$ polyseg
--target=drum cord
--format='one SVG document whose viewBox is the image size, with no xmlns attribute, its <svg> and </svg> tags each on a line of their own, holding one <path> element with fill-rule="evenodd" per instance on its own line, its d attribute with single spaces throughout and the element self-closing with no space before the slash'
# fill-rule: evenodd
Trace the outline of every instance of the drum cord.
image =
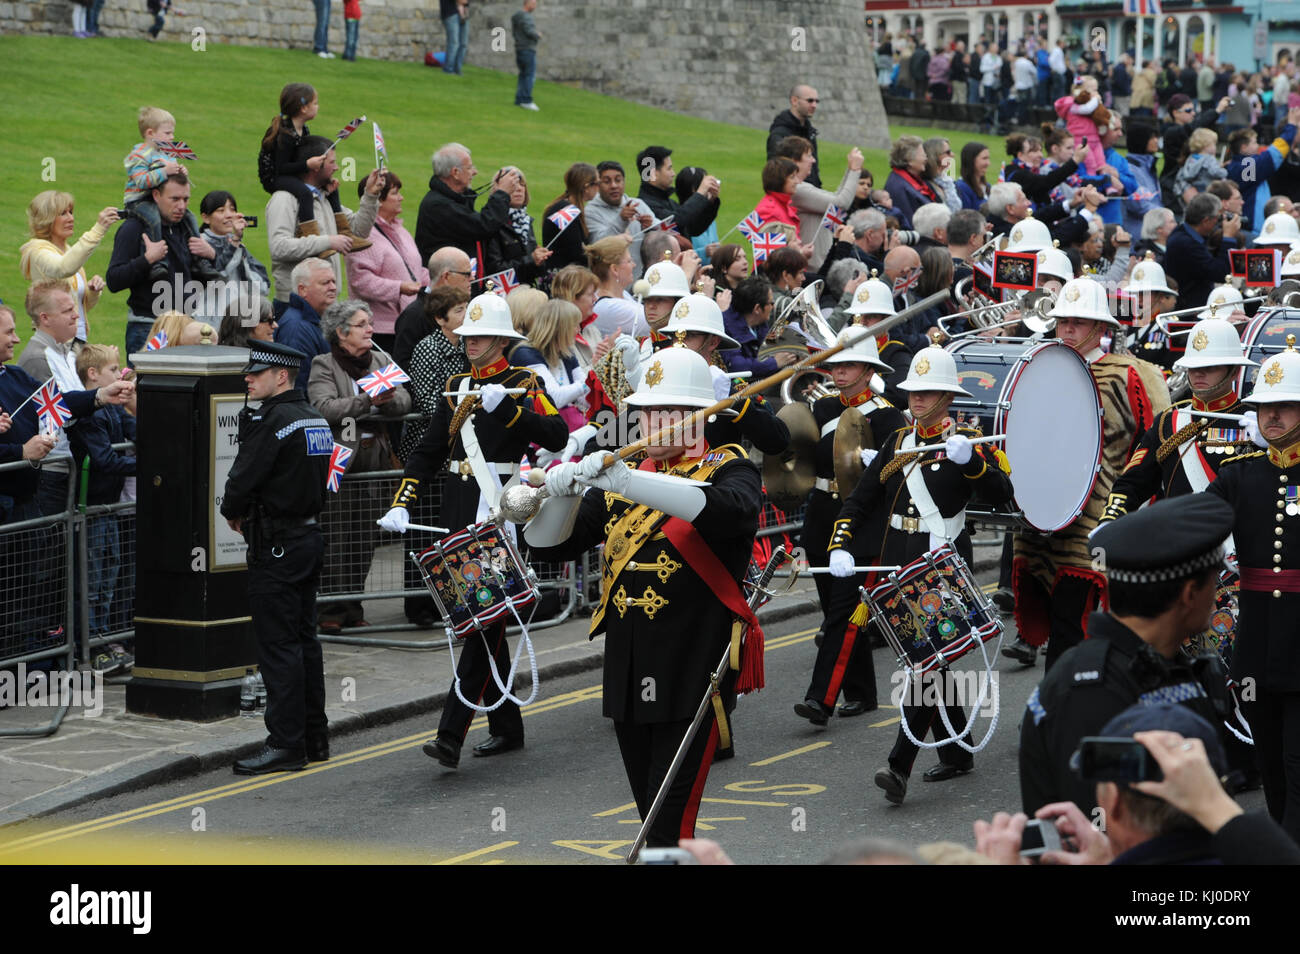
<svg viewBox="0 0 1300 954">
<path fill-rule="evenodd" d="M 512 601 L 507 598 L 506 603 L 521 629 L 520 638 L 513 657 L 507 679 L 503 684 L 492 653 L 481 630 L 478 634 L 483 641 L 489 667 L 494 682 L 502 695 L 492 706 L 482 706 L 469 700 L 463 695 L 455 658 L 451 628 L 447 629 L 448 647 L 453 669 L 453 689 L 459 701 L 475 712 L 490 713 L 508 701 L 522 707 L 532 703 L 537 697 L 539 690 L 538 670 L 535 649 L 526 625 L 519 615 Z M 518 665 L 520 654 L 527 647 L 532 683 L 531 692 L 526 700 L 521 700 L 511 692 Z"/>
<path fill-rule="evenodd" d="M 945 705 L 940 701 L 937 706 L 941 720 L 951 737 L 931 743 L 916 738 L 907 720 L 905 705 L 900 705 L 901 725 L 904 733 L 910 742 L 921 749 L 935 749 L 954 743 L 972 754 L 982 751 L 991 741 L 1000 719 L 1000 707 L 997 703 L 999 693 L 994 679 L 985 641 L 977 639 L 983 659 L 986 678 L 985 684 L 980 691 L 964 729 L 959 735 L 952 725 Z M 991 685 L 995 705 L 988 730 L 982 740 L 974 746 L 964 741 L 964 736 L 969 734 L 988 695 Z M 945 665 L 939 672 L 946 674 L 950 672 Z M 1001 639 L 1000 634 L 997 642 L 1000 647 Z"/>
<path fill-rule="evenodd" d="M 1228 720 L 1224 719 L 1224 725 L 1237 739 L 1246 744 L 1254 746 L 1253 731 L 1242 713 L 1234 692 L 1233 696 L 1234 714 L 1246 731 L 1245 735 L 1238 731 Z"/>
</svg>

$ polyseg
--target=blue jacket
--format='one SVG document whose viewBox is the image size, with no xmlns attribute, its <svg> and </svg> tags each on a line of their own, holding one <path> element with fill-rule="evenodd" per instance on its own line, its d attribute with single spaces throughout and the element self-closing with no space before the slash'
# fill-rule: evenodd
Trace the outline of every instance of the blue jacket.
<svg viewBox="0 0 1300 954">
<path fill-rule="evenodd" d="M 1037 79 L 1040 84 L 1049 82 L 1050 78 L 1050 54 L 1048 50 L 1044 48 L 1040 48 L 1036 54 Z"/>
<path fill-rule="evenodd" d="M 1160 184 L 1156 174 L 1156 156 L 1152 154 L 1130 154 L 1127 158 L 1127 166 L 1136 183 L 1136 188 L 1130 192 L 1155 193 L 1151 198 L 1143 199 L 1126 198 L 1123 203 L 1123 226 L 1136 240 L 1140 235 L 1143 217 L 1151 209 L 1163 207 Z"/>
<path fill-rule="evenodd" d="M 758 358 L 758 353 L 766 334 L 766 325 L 760 327 L 757 331 L 749 326 L 747 321 L 733 310 L 729 309 L 723 313 L 724 327 L 728 335 L 739 343 L 741 348 L 720 352 L 728 371 L 753 371 L 753 381 L 776 373 L 779 368 L 774 358 Z"/>
<path fill-rule="evenodd" d="M 956 180 L 956 187 L 958 195 L 962 203 L 962 208 L 967 209 L 978 210 L 986 199 L 977 195 L 974 189 L 963 179 Z"/>
<path fill-rule="evenodd" d="M 121 496 L 126 476 L 136 474 L 136 458 L 114 450 L 112 444 L 136 440 L 136 420 L 120 407 L 111 405 L 98 410 L 90 417 L 68 431 L 69 443 L 80 475 L 83 462 L 88 456 L 90 461 L 86 503 L 90 505 L 116 503 Z"/>
<path fill-rule="evenodd" d="M 306 356 L 296 379 L 296 388 L 306 395 L 311 363 L 315 356 L 328 353 L 329 349 L 321 329 L 320 317 L 308 303 L 295 293 L 291 293 L 288 307 L 278 321 L 278 326 L 274 334 L 275 341 L 298 350 Z"/>
<path fill-rule="evenodd" d="M 1137 181 L 1130 166 L 1126 160 L 1124 155 L 1112 147 L 1105 150 L 1104 154 L 1105 162 L 1116 169 L 1126 194 L 1131 194 L 1138 190 Z M 1102 205 L 1098 211 L 1103 222 L 1107 224 L 1118 224 L 1122 223 L 1127 202 L 1116 198 Z"/>
<path fill-rule="evenodd" d="M 0 437 L 0 462 L 6 463 L 23 460 L 23 445 L 40 431 L 35 401 L 29 401 L 13 417 L 11 428 Z M 24 467 L 12 471 L 0 472 L 0 496 L 9 500 L 0 500 L 0 515 L 8 514 L 14 505 L 25 503 L 35 495 L 41 471 L 35 467 Z M 15 365 L 2 365 L 0 369 L 0 408 L 17 408 L 43 384 Z M 63 394 L 64 401 L 75 417 L 86 417 L 94 412 L 95 391 L 70 391 Z"/>
<path fill-rule="evenodd" d="M 920 206 L 936 201 L 942 203 L 942 195 L 935 199 L 929 198 L 917 189 L 894 169 L 887 178 L 884 188 L 892 198 L 894 211 L 901 220 L 902 229 L 912 230 L 912 216 Z"/>
<path fill-rule="evenodd" d="M 1171 234 L 1166 247 L 1165 264 L 1166 275 L 1178 281 L 1179 294 L 1177 309 L 1203 306 L 1215 286 L 1230 271 L 1229 251 L 1237 246 L 1237 240 L 1225 237 L 1217 250 L 1212 251 L 1204 239 L 1183 222 Z"/>
<path fill-rule="evenodd" d="M 1243 196 L 1244 210 L 1251 222 L 1257 225 L 1262 224 L 1265 218 L 1263 208 L 1271 197 L 1268 179 L 1279 170 L 1297 133 L 1295 125 L 1287 124 L 1272 143 L 1253 156 L 1235 156 L 1227 165 L 1228 178 L 1237 183 Z"/>
</svg>

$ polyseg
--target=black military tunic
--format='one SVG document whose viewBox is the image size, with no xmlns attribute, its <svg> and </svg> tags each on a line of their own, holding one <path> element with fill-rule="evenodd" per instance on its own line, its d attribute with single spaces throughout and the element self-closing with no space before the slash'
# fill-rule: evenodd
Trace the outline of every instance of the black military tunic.
<svg viewBox="0 0 1300 954">
<path fill-rule="evenodd" d="M 1207 404 L 1195 398 L 1177 403 L 1159 414 L 1152 427 L 1147 430 L 1122 473 L 1114 483 L 1099 525 L 1114 520 L 1139 507 L 1149 499 L 1181 496 L 1192 492 L 1186 468 L 1200 467 L 1208 480 L 1213 480 L 1223 460 L 1253 447 L 1240 427 L 1234 427 L 1232 422 L 1209 418 L 1191 417 L 1181 441 L 1174 442 L 1176 416 L 1176 412 L 1192 410 L 1228 414 L 1243 414 L 1248 408 L 1238 400 L 1234 392 Z M 1191 444 L 1185 452 L 1181 449 L 1189 440 Z"/>
<path fill-rule="evenodd" d="M 884 397 L 897 407 L 907 407 L 907 392 L 898 387 L 906 378 L 914 352 L 898 339 L 890 339 L 884 334 L 875 336 L 879 358 L 891 367 L 892 371 L 882 375 L 885 383 Z"/>
<path fill-rule="evenodd" d="M 807 501 L 801 542 L 811 567 L 826 567 L 833 524 L 840 512 L 842 500 L 834 479 L 833 452 L 835 429 L 845 407 L 854 407 L 865 416 L 871 428 L 873 448 L 882 448 L 895 431 L 907 426 L 906 420 L 897 408 L 868 389 L 846 401 L 838 394 L 820 398 L 813 404 L 812 414 L 819 433 L 814 459 L 817 481 L 825 483 L 825 489 L 814 487 Z M 852 643 L 845 645 L 846 627 L 824 625 L 813 680 L 804 698 L 816 700 L 828 709 L 834 706 L 842 688 L 846 700 L 874 705 L 877 701 L 874 669 L 868 641 L 854 633 Z M 829 623 L 829 614 L 834 578 L 826 574 L 814 576 L 825 624 Z"/>
<path fill-rule="evenodd" d="M 1134 332 L 1134 341 L 1129 349 L 1134 356 L 1157 366 L 1168 376 L 1172 370 L 1173 365 L 1183 352 L 1171 350 L 1171 341 L 1167 334 L 1154 319 Z"/>
<path fill-rule="evenodd" d="M 1235 513 L 1233 532 L 1240 574 L 1239 617 L 1232 657 L 1232 677 L 1242 688 L 1243 713 L 1252 729 L 1269 811 L 1295 839 L 1300 840 L 1300 772 L 1293 767 L 1300 763 L 1300 447 L 1298 443 L 1283 451 L 1253 452 L 1226 459 L 1209 491 L 1229 502 Z"/>
<path fill-rule="evenodd" d="M 1087 639 L 1065 652 L 1030 695 L 1020 729 L 1019 763 L 1023 810 L 1030 815 L 1047 803 L 1072 800 L 1087 815 L 1095 805 L 1094 783 L 1082 781 L 1068 765 L 1081 737 L 1097 734 L 1109 720 L 1134 704 L 1182 703 L 1217 727 L 1223 722 L 1191 663 L 1182 657 L 1167 660 L 1107 612 L 1093 612 L 1087 622 Z"/>
<path fill-rule="evenodd" d="M 964 510 L 974 496 L 990 506 L 1009 502 L 1013 493 L 1006 456 L 986 444 L 973 445 L 971 459 L 964 465 L 956 465 L 940 452 L 926 454 L 917 462 L 916 455 L 906 455 L 899 448 L 912 429 L 897 430 L 875 457 L 844 504 L 834 527 L 830 549 L 848 548 L 859 565 L 906 565 L 931 550 L 930 532 L 920 518 L 907 486 L 907 475 L 918 466 L 927 489 L 943 518 L 952 518 Z M 827 631 L 850 625 L 849 618 L 858 603 L 859 578 L 836 579 L 826 622 Z M 917 739 L 923 740 L 939 718 L 938 707 L 926 704 L 917 706 L 905 705 L 903 714 Z M 910 775 L 918 750 L 901 730 L 889 759 L 891 768 L 905 776 Z M 971 763 L 971 755 L 955 744 L 939 747 L 940 762 L 965 767 Z M 974 561 L 969 532 L 963 527 L 951 544 L 968 565 Z M 941 443 L 944 426 L 938 424 L 929 433 L 917 430 L 917 444 Z M 961 707 L 948 706 L 949 719 L 954 727 L 966 724 Z M 972 439 L 981 436 L 975 429 L 959 428 L 957 432 Z"/>
<path fill-rule="evenodd" d="M 708 685 L 708 680 L 729 640 L 734 616 L 660 529 L 668 518 L 659 511 L 646 510 L 634 526 L 619 520 L 637 505 L 614 494 L 592 489 L 583 496 L 571 537 L 556 546 L 532 550 L 543 560 L 569 560 L 604 541 L 603 606 L 593 615 L 592 636 L 605 632 L 603 714 L 614 720 L 624 765 L 643 819 Z M 686 476 L 707 473 L 706 505 L 691 524 L 733 580 L 742 581 L 749 564 L 758 518 L 761 483 L 759 473 L 740 447 L 733 445 L 708 451 L 702 459 L 676 461 L 666 472 Z M 679 838 L 693 836 L 695 814 L 718 736 L 716 722 L 710 716 L 700 730 L 647 842 L 652 846 L 674 846 Z M 629 549 L 640 535 L 649 535 L 638 549 Z"/>
<path fill-rule="evenodd" d="M 567 425 L 554 409 L 538 376 L 526 369 L 511 367 L 504 357 L 491 366 L 448 378 L 446 391 L 459 392 L 467 378 L 473 391 L 493 382 L 507 388 L 527 388 L 529 393 L 517 398 L 507 395 L 493 412 L 488 412 L 480 406 L 470 415 L 481 450 L 495 479 L 504 484 L 533 443 L 552 451 L 561 450 L 568 439 Z M 411 453 L 393 506 L 409 506 L 417 499 L 422 485 L 432 481 L 448 459 L 454 464 L 443 485 L 440 519 L 453 532 L 477 523 L 481 491 L 467 460 L 461 431 L 452 439 L 449 428 L 461 397 L 448 397 L 439 406 L 418 447 Z M 491 655 L 502 678 L 511 668 L 504 620 L 490 626 L 482 636 L 471 634 L 464 642 L 456 669 L 466 698 L 485 699 L 489 706 L 501 696 L 487 663 Z M 439 727 L 439 738 L 457 745 L 463 742 L 475 713 L 452 692 L 444 706 Z M 487 714 L 492 736 L 523 739 L 522 719 L 517 705 L 508 701 Z"/>
<path fill-rule="evenodd" d="M 242 520 L 241 530 L 248 544 L 249 596 L 254 630 L 258 640 L 259 665 L 267 691 L 266 724 L 271 748 L 303 752 L 305 736 L 320 737 L 327 733 L 322 655 L 316 635 L 316 597 L 325 549 L 317 518 L 325 503 L 327 471 L 333 446 L 329 425 L 297 389 L 266 398 L 258 409 L 244 408 L 239 420 L 239 451 L 229 473 L 220 504 L 221 514 L 228 520 Z"/>
</svg>

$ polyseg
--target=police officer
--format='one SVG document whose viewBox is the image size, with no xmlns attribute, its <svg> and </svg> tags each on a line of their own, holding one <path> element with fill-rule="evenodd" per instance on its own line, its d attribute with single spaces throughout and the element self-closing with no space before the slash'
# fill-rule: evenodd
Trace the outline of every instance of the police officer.
<svg viewBox="0 0 1300 954">
<path fill-rule="evenodd" d="M 317 636 L 316 596 L 321 572 L 324 546 L 318 516 L 324 505 L 329 462 L 334 444 L 328 424 L 294 384 L 305 355 L 287 346 L 270 341 L 254 343 L 244 374 L 249 399 L 262 402 L 258 408 L 245 407 L 239 418 L 239 451 L 228 476 L 220 509 L 231 528 L 246 539 L 251 614 L 258 645 L 259 666 L 267 691 L 267 743 L 256 755 L 233 764 L 235 774 L 252 775 L 303 768 L 309 761 L 325 761 L 329 756 L 322 655 Z"/>
<path fill-rule="evenodd" d="M 1269 812 L 1293 838 L 1300 840 L 1300 693 L 1300 640 L 1297 628 L 1300 593 L 1300 357 L 1294 350 L 1294 336 L 1288 336 L 1288 349 L 1264 362 L 1247 402 L 1259 405 L 1258 420 L 1247 420 L 1247 432 L 1262 449 L 1227 459 L 1209 490 L 1228 502 L 1236 514 L 1232 529 L 1240 578 L 1238 632 L 1232 655 L 1231 677 L 1242 686 L 1243 715 L 1251 726 Z"/>
<path fill-rule="evenodd" d="M 602 602 L 592 616 L 592 635 L 605 632 L 603 713 L 613 720 L 626 773 L 643 820 L 730 640 L 739 636 L 735 621 L 752 621 L 739 586 L 750 560 L 760 505 L 760 475 L 738 445 L 711 447 L 697 426 L 647 448 L 648 459 L 636 470 L 618 460 L 605 469 L 606 451 L 550 470 L 545 483 L 550 496 L 525 531 L 526 541 L 542 559 L 570 559 L 604 541 Z M 689 349 L 674 347 L 655 353 L 630 403 L 643 417 L 642 430 L 649 434 L 715 402 L 708 364 Z M 726 744 L 727 721 L 717 718 L 735 701 L 731 674 L 718 689 L 716 705 L 696 735 L 646 843 L 652 847 L 675 846 L 679 838 L 693 837 L 696 815 L 715 749 Z M 703 486 L 676 479 L 684 478 L 708 482 Z M 740 683 L 740 691 L 759 687 Z"/>
<path fill-rule="evenodd" d="M 916 352 L 901 388 L 907 394 L 914 427 L 896 431 L 873 458 L 840 511 L 830 543 L 829 568 L 837 580 L 827 621 L 827 642 L 834 628 L 855 625 L 849 614 L 858 602 L 855 565 L 905 565 L 942 545 L 949 544 L 969 565 L 973 560 L 972 544 L 965 526 L 965 508 L 975 493 L 989 506 L 1008 502 L 1012 496 L 1009 465 L 1003 452 L 971 441 L 980 434 L 973 429 L 954 428 L 948 409 L 955 395 L 970 395 L 959 383 L 952 354 L 934 345 Z M 876 773 L 875 782 L 895 805 L 903 801 L 918 748 L 901 729 L 886 766 Z M 961 706 L 926 702 L 903 705 L 903 716 L 915 739 L 922 740 L 932 730 L 937 740 L 941 729 L 939 706 L 944 706 L 954 727 L 967 722 Z M 940 764 L 925 772 L 926 781 L 943 781 L 973 769 L 972 755 L 954 742 L 939 746 Z M 916 454 L 908 450 L 942 440 L 944 451 Z M 924 699 L 933 699 L 933 690 L 918 693 Z M 875 585 L 869 573 L 865 586 Z"/>
<path fill-rule="evenodd" d="M 812 566 L 825 566 L 834 522 L 842 506 L 841 488 L 837 487 L 834 466 L 834 441 L 840 418 L 849 408 L 865 417 L 871 428 L 873 449 L 883 447 L 893 432 L 908 425 L 901 412 L 872 389 L 874 374 L 893 370 L 878 357 L 875 338 L 867 336 L 824 362 L 839 392 L 816 400 L 811 411 L 820 436 L 814 452 L 816 479 L 806 505 L 801 544 Z M 831 596 L 835 583 L 826 573 L 814 577 L 824 622 L 812 679 L 799 714 L 816 725 L 825 725 L 842 689 L 846 701 L 838 709 L 840 716 L 853 717 L 877 708 L 875 673 L 869 643 L 856 627 L 846 627 L 847 620 L 830 623 Z M 840 332 L 839 340 L 863 335 L 862 328 L 848 328 Z M 863 454 L 865 465 L 874 455 L 874 449 Z"/>
<path fill-rule="evenodd" d="M 1188 336 L 1186 353 L 1173 364 L 1174 370 L 1186 370 L 1193 396 L 1161 412 L 1148 430 L 1119 478 L 1115 481 L 1099 525 L 1121 517 L 1153 497 L 1164 498 L 1205 490 L 1226 458 L 1253 447 L 1237 422 L 1196 415 L 1196 411 L 1217 414 L 1242 414 L 1247 410 L 1237 395 L 1236 382 L 1240 367 L 1257 365 L 1245 356 L 1235 328 L 1225 319 L 1209 318 L 1199 321 Z M 1140 267 L 1150 269 L 1158 266 L 1147 263 Z"/>
<path fill-rule="evenodd" d="M 445 389 L 457 395 L 442 399 L 418 447 L 411 454 L 390 510 L 380 521 L 380 527 L 404 534 L 410 522 L 408 509 L 435 479 L 446 461 L 451 470 L 443 484 L 440 519 L 453 531 L 486 521 L 498 504 L 502 488 L 514 482 L 531 443 L 556 452 L 566 444 L 569 429 L 549 399 L 539 378 L 526 368 L 512 367 L 503 352 L 508 342 L 525 337 L 514 330 L 508 306 L 500 295 L 488 292 L 471 300 L 459 331 L 472 368 L 469 373 L 450 376 Z M 501 697 L 488 660 L 494 660 L 498 673 L 509 672 L 510 660 L 504 619 L 465 639 L 456 670 L 461 685 L 491 705 Z M 444 705 L 437 735 L 422 750 L 446 768 L 458 767 L 461 749 L 475 713 L 453 690 Z M 524 747 L 522 719 L 518 705 L 509 699 L 488 713 L 490 739 L 474 747 L 476 756 L 493 756 Z M 505 392 L 521 388 L 525 393 L 516 397 Z"/>
<path fill-rule="evenodd" d="M 1097 734 L 1110 719 L 1135 703 L 1181 702 L 1215 725 L 1221 724 L 1228 705 L 1222 669 L 1202 671 L 1178 651 L 1185 640 L 1206 629 L 1214 609 L 1217 581 L 1224 557 L 1222 544 L 1232 528 L 1232 511 L 1212 495 L 1201 493 L 1158 502 L 1100 527 L 1091 540 L 1104 559 L 1110 610 L 1091 613 L 1087 622 L 1087 639 L 1064 653 L 1029 697 L 1021 728 L 1019 760 L 1023 809 L 1031 815 L 1044 804 L 1073 800 L 1086 814 L 1096 802 L 1092 784 L 1082 782 L 1068 764 L 1082 737 Z"/>
</svg>

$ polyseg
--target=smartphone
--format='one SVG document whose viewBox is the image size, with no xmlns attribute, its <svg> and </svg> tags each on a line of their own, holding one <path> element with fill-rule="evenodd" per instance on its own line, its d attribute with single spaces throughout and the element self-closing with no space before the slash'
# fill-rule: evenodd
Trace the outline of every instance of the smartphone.
<svg viewBox="0 0 1300 954">
<path fill-rule="evenodd" d="M 1125 783 L 1144 781 L 1163 781 L 1163 774 L 1158 764 L 1142 744 L 1132 738 L 1085 737 L 1080 740 L 1078 752 L 1079 758 L 1078 773 L 1084 781 L 1107 781 Z"/>
<path fill-rule="evenodd" d="M 258 228 L 258 217 L 254 215 L 245 215 L 244 218 L 245 228 Z"/>
<path fill-rule="evenodd" d="M 1033 819 L 1027 823 L 1023 832 L 1019 853 L 1021 857 L 1038 857 L 1049 851 L 1061 851 L 1061 845 L 1060 834 L 1054 823 L 1049 820 Z"/>
<path fill-rule="evenodd" d="M 116 214 L 121 221 L 133 217 L 133 211 L 126 209 L 116 209 Z"/>
<path fill-rule="evenodd" d="M 1082 137 L 1081 141 L 1082 147 L 1087 148 L 1089 143 L 1088 137 Z"/>
<path fill-rule="evenodd" d="M 698 863 L 690 853 L 684 849 L 676 847 L 670 848 L 645 848 L 639 853 L 638 862 L 645 865 L 693 865 Z"/>
</svg>

